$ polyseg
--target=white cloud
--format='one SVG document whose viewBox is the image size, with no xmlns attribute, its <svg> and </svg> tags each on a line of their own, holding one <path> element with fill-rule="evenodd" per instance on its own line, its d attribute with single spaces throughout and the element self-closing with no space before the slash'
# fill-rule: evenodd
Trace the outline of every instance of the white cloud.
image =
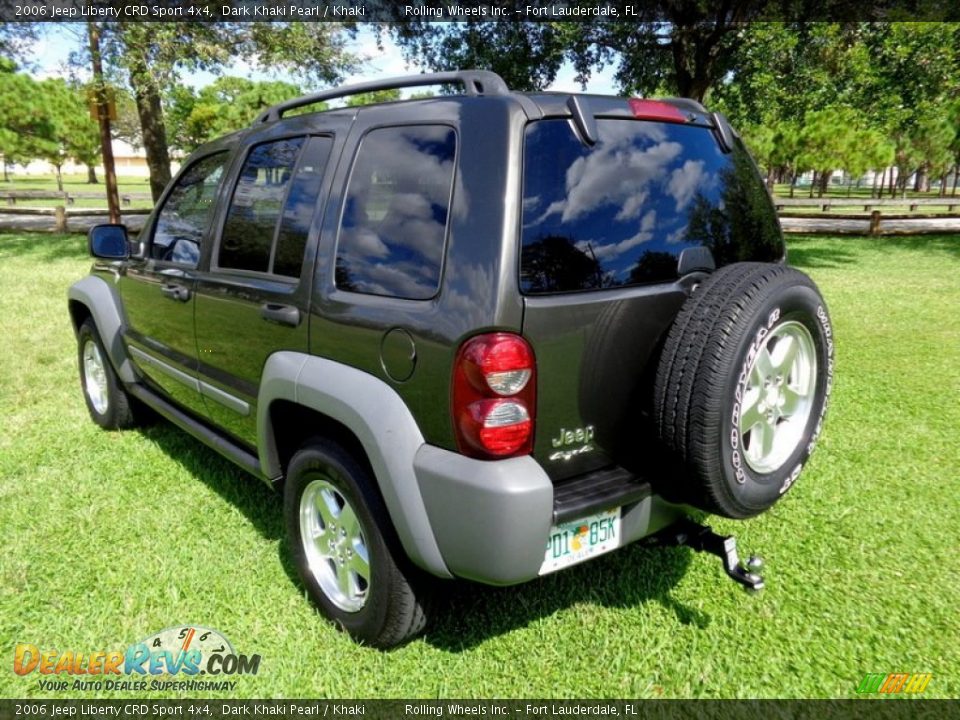
<svg viewBox="0 0 960 720">
<path fill-rule="evenodd" d="M 674 169 L 667 185 L 667 190 L 676 202 L 676 211 L 681 211 L 690 203 L 697 191 L 701 190 L 710 183 L 709 174 L 704 171 L 705 163 L 701 160 L 686 160 L 681 168 Z"/>
<path fill-rule="evenodd" d="M 653 230 L 656 223 L 656 210 L 650 210 L 643 218 L 641 222 L 640 231 L 634 235 L 624 240 L 614 244 L 600 245 L 583 241 L 577 243 L 576 247 L 583 252 L 594 255 L 599 261 L 616 257 L 652 239 L 654 235 Z"/>
</svg>

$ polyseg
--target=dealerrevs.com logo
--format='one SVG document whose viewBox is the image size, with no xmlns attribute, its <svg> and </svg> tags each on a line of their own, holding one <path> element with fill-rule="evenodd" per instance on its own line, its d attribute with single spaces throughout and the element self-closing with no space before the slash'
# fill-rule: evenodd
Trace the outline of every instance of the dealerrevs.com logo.
<svg viewBox="0 0 960 720">
<path fill-rule="evenodd" d="M 31 643 L 18 643 L 15 648 L 13 670 L 19 676 L 37 676 L 40 690 L 48 691 L 83 690 L 90 691 L 150 691 L 165 690 L 200 691 L 233 690 L 238 682 L 224 676 L 257 675 L 261 660 L 260 654 L 247 655 L 237 653 L 225 636 L 213 629 L 192 625 L 167 628 L 123 649 L 85 652 L 81 651 L 46 649 Z"/>
</svg>

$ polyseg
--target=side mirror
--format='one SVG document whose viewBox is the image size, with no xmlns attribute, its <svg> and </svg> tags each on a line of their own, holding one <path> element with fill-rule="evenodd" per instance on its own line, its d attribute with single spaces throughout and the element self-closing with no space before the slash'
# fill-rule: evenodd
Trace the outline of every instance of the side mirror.
<svg viewBox="0 0 960 720">
<path fill-rule="evenodd" d="M 98 258 L 114 260 L 126 259 L 130 254 L 129 249 L 128 234 L 126 226 L 121 224 L 100 224 L 92 227 L 88 233 L 88 248 L 91 255 Z"/>
</svg>

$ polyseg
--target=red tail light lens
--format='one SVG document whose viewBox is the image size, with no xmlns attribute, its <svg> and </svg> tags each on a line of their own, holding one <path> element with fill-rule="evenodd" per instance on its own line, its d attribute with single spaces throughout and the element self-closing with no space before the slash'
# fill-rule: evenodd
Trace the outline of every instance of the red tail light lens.
<svg viewBox="0 0 960 720">
<path fill-rule="evenodd" d="M 508 333 L 491 333 L 474 337 L 465 342 L 457 354 L 453 377 L 453 420 L 459 450 L 466 455 L 488 459 L 502 458 L 528 454 L 532 451 L 535 407 L 535 360 L 529 344 L 519 335 Z"/>
</svg>

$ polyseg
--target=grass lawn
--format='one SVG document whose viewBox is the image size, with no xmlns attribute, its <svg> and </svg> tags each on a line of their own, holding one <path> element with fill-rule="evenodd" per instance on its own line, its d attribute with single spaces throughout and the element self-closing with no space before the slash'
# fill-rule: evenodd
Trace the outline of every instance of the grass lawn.
<svg viewBox="0 0 960 720">
<path fill-rule="evenodd" d="M 37 672 L 22 679 L 10 670 L 14 644 L 19 641 L 62 651 L 120 650 L 170 625 L 196 624 L 219 629 L 241 653 L 262 655 L 259 675 L 240 677 L 233 697 L 851 697 L 865 673 L 932 672 L 926 696 L 960 697 L 960 651 L 958 645 L 960 498 L 956 483 L 960 454 L 960 236 L 883 239 L 791 237 L 791 261 L 815 277 L 831 307 L 837 341 L 837 371 L 833 403 L 821 444 L 800 482 L 772 512 L 749 522 L 716 521 L 717 528 L 739 534 L 742 553 L 761 552 L 767 561 L 767 590 L 750 596 L 723 575 L 718 559 L 681 549 L 653 550 L 632 546 L 588 564 L 517 588 L 493 589 L 463 584 L 445 586 L 446 605 L 425 637 L 388 654 L 359 647 L 320 619 L 305 599 L 286 558 L 279 498 L 173 427 L 161 423 L 142 431 L 103 433 L 88 420 L 77 379 L 75 347 L 66 312 L 65 290 L 88 266 L 82 236 L 0 236 L 0 321 L 5 350 L 0 355 L 0 524 L 9 539 L 0 559 L 0 648 L 7 655 L 0 676 L 0 697 L 71 696 L 39 690 Z"/>
</svg>

